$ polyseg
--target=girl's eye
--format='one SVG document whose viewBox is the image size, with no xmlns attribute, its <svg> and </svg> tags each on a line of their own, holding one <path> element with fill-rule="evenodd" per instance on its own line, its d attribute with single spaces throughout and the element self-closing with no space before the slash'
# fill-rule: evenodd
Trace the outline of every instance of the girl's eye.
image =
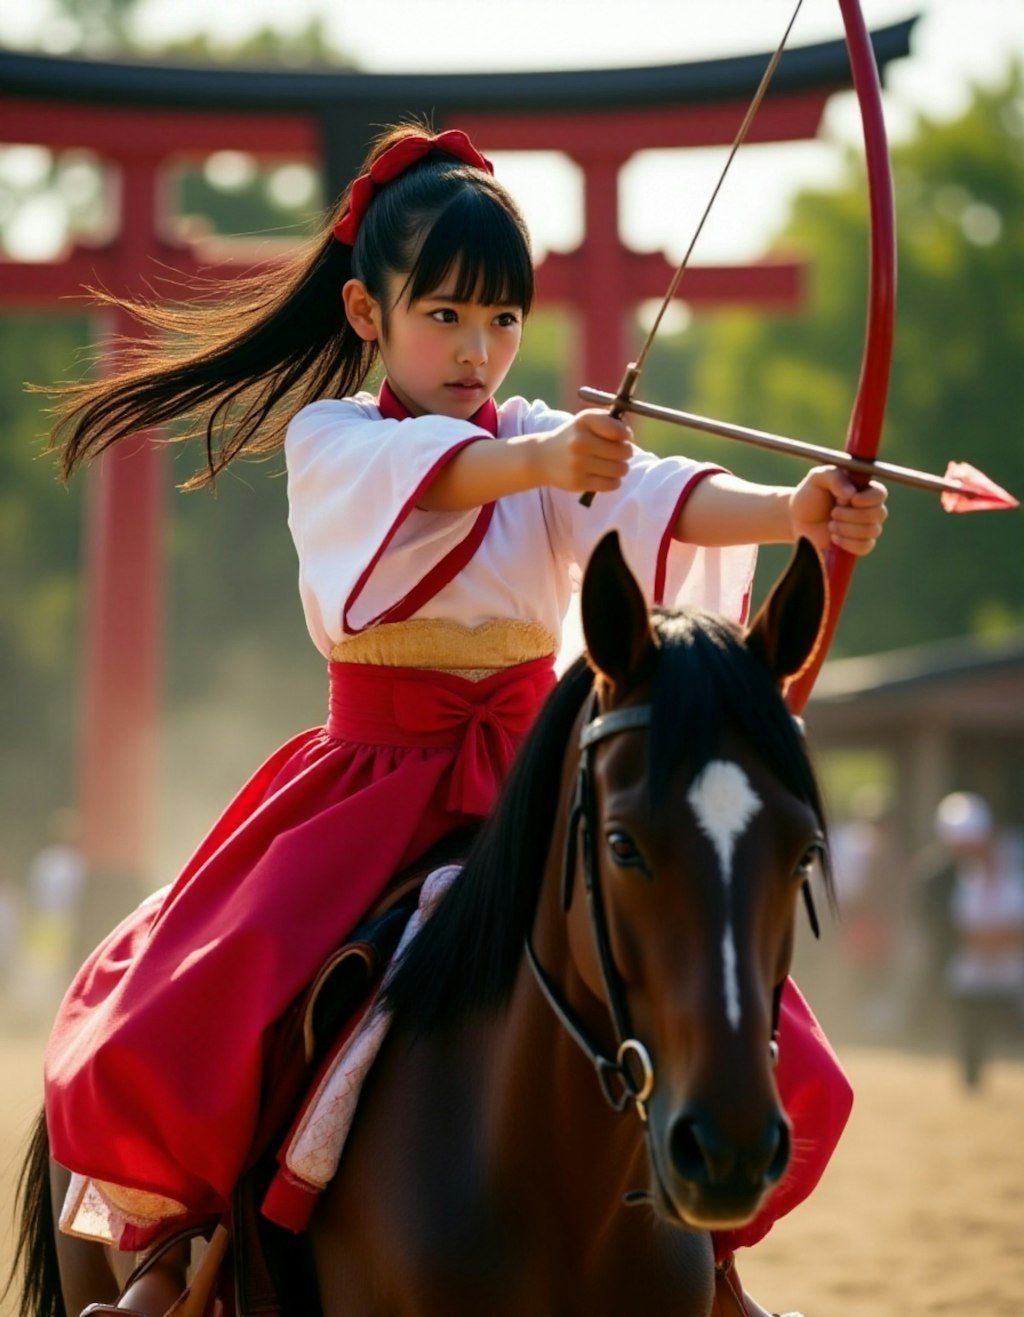
<svg viewBox="0 0 1024 1317">
<path fill-rule="evenodd" d="M 512 312 L 500 313 L 496 320 L 497 324 L 501 327 L 513 327 L 519 323 L 519 314 Z"/>
<path fill-rule="evenodd" d="M 649 872 L 646 864 L 642 856 L 629 834 L 620 830 L 612 830 L 607 833 L 606 839 L 609 850 L 616 864 L 622 867 L 638 868 L 645 873 Z"/>
<path fill-rule="evenodd" d="M 451 308 L 441 308 L 431 312 L 431 318 L 436 320 L 440 323 L 447 324 L 452 324 L 457 323 L 458 318 L 456 311 Z"/>
</svg>

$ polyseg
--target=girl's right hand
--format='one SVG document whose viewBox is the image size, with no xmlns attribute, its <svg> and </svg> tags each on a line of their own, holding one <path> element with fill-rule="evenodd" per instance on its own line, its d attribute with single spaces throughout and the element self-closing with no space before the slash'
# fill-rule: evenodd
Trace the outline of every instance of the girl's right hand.
<svg viewBox="0 0 1024 1317">
<path fill-rule="evenodd" d="M 579 413 L 559 428 L 538 436 L 540 483 L 572 492 L 606 493 L 618 489 L 628 471 L 633 435 L 629 426 L 602 410 L 588 409 Z"/>
</svg>

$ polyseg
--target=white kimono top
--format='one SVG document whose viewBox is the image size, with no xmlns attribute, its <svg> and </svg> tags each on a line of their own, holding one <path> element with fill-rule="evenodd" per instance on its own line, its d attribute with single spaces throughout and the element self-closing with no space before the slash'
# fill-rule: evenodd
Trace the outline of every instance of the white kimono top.
<svg viewBox="0 0 1024 1317">
<path fill-rule="evenodd" d="M 441 618 L 471 629 L 495 619 L 540 624 L 552 637 L 552 653 L 559 647 L 572 596 L 591 551 L 608 530 L 617 529 L 624 554 L 649 603 L 695 604 L 744 620 L 757 553 L 754 546 L 706 549 L 676 542 L 671 535 L 684 500 L 704 476 L 722 469 L 679 457 L 658 458 L 634 447 L 627 476 L 617 492 L 597 495 L 590 508 L 583 507 L 577 494 L 543 486 L 507 496 L 485 507 L 456 512 L 422 511 L 415 505 L 441 469 L 467 442 L 492 441 L 492 435 L 469 421 L 431 415 L 400 420 L 383 418 L 372 395 L 361 393 L 348 399 L 319 401 L 299 411 L 288 428 L 285 446 L 288 475 L 289 523 L 298 554 L 300 592 L 310 636 L 326 658 L 347 638 L 387 622 Z M 570 419 L 569 414 L 514 396 L 498 408 L 498 439 L 552 430 Z M 582 648 L 577 634 L 562 644 L 562 666 Z"/>
</svg>

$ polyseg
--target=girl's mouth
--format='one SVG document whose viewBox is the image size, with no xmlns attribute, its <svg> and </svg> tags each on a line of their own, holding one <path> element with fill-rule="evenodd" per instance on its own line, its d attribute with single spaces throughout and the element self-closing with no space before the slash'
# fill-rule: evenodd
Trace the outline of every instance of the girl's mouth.
<svg viewBox="0 0 1024 1317">
<path fill-rule="evenodd" d="M 463 380 L 450 381 L 446 387 L 453 390 L 464 393 L 472 393 L 480 391 L 484 389 L 483 381 L 476 379 L 467 379 Z"/>
</svg>

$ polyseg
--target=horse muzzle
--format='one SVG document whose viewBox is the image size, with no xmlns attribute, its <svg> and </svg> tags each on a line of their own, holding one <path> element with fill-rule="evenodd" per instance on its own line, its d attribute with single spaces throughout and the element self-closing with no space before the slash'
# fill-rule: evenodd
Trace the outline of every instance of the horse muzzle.
<svg viewBox="0 0 1024 1317">
<path fill-rule="evenodd" d="M 740 1135 L 728 1132 L 703 1108 L 692 1102 L 672 1119 L 665 1138 L 651 1143 L 657 1183 L 655 1206 L 661 1216 L 692 1227 L 704 1229 L 733 1228 L 747 1224 L 756 1214 L 769 1194 L 785 1173 L 790 1158 L 790 1126 L 780 1108 L 772 1106 L 758 1130 Z"/>
</svg>

